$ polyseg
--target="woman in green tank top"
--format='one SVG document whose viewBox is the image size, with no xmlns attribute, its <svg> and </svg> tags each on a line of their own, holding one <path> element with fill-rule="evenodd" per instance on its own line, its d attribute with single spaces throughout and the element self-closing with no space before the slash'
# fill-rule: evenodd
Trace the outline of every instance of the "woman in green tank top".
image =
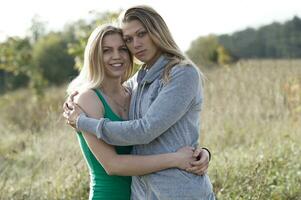
<svg viewBox="0 0 301 200">
<path fill-rule="evenodd" d="M 121 30 L 110 25 L 106 25 L 96 28 L 92 33 L 85 49 L 84 64 L 80 73 L 70 84 L 68 88 L 69 95 L 75 91 L 79 91 L 79 95 L 77 95 L 75 101 L 85 112 L 89 116 L 95 118 L 103 117 L 108 118 L 112 121 L 118 121 L 127 120 L 131 92 L 121 84 L 131 75 L 133 63 L 132 56 L 128 50 L 122 38 L 122 34 Z M 78 132 L 77 136 L 84 156 L 90 172 L 90 192 L 89 199 L 98 200 L 102 199 L 107 200 L 125 200 L 130 199 L 131 175 L 142 175 L 166 169 L 175 167 L 183 169 L 190 167 L 190 162 L 194 161 L 193 150 L 190 146 L 182 148 L 176 152 L 167 154 L 151 155 L 144 156 L 130 155 L 131 147 L 114 147 L 98 139 L 92 134 Z"/>
</svg>

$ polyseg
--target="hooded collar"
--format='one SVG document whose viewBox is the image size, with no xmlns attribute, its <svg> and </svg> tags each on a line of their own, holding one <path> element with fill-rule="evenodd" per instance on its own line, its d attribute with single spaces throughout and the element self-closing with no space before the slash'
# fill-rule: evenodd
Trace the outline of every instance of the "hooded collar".
<svg viewBox="0 0 301 200">
<path fill-rule="evenodd" d="M 152 82 L 162 74 L 161 72 L 162 72 L 169 60 L 163 55 L 161 55 L 154 64 L 150 67 L 148 71 L 144 69 L 139 70 L 141 71 L 140 80 L 142 84 L 146 83 L 150 83 Z"/>
</svg>

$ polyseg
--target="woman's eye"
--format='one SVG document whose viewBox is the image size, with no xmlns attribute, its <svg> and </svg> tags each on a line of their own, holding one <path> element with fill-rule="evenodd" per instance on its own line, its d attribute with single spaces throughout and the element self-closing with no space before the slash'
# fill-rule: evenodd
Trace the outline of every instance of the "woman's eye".
<svg viewBox="0 0 301 200">
<path fill-rule="evenodd" d="M 128 52 L 127 51 L 129 50 L 125 47 L 124 47 L 119 50 L 124 51 Z"/>
<path fill-rule="evenodd" d="M 146 35 L 148 33 L 146 31 L 142 31 L 138 33 L 138 37 L 142 37 Z"/>
</svg>

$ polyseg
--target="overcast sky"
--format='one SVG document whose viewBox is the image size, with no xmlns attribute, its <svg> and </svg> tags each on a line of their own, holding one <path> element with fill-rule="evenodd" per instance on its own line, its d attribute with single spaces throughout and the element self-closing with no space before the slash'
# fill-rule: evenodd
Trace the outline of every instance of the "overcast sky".
<svg viewBox="0 0 301 200">
<path fill-rule="evenodd" d="M 217 34 L 230 33 L 250 27 L 258 28 L 258 27 L 275 21 L 282 22 L 292 19 L 296 15 L 301 17 L 301 0 L 206 0 L 180 0 L 176 1 L 168 0 L 81 0 L 11 0 L 3 0 L 0 5 L 0 40 L 4 40 L 8 36 L 13 36 L 15 35 L 24 36 L 30 25 L 32 17 L 38 14 L 44 22 L 46 20 L 48 30 L 59 30 L 68 22 L 76 21 L 77 19 L 89 17 L 89 11 L 95 10 L 99 12 L 110 11 L 117 11 L 133 5 L 143 4 L 151 6 L 157 10 L 166 21 L 176 41 L 183 50 L 187 50 L 192 40 L 196 39 L 197 37 L 207 35 L 211 33 Z"/>
</svg>

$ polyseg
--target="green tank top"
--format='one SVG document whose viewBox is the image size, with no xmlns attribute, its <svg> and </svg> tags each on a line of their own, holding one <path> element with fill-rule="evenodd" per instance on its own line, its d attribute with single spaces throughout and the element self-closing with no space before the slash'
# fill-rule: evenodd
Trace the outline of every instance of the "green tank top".
<svg viewBox="0 0 301 200">
<path fill-rule="evenodd" d="M 125 176 L 109 176 L 90 150 L 81 132 L 78 132 L 77 136 L 80 144 L 81 149 L 87 163 L 89 169 L 90 177 L 90 192 L 89 199 L 94 200 L 130 200 L 130 195 L 131 177 Z M 120 117 L 114 113 L 101 94 L 98 90 L 94 89 L 95 92 L 104 106 L 104 118 L 108 118 L 112 121 L 123 121 Z M 118 154 L 130 154 L 132 147 L 126 146 L 116 146 L 115 148 Z"/>
</svg>

